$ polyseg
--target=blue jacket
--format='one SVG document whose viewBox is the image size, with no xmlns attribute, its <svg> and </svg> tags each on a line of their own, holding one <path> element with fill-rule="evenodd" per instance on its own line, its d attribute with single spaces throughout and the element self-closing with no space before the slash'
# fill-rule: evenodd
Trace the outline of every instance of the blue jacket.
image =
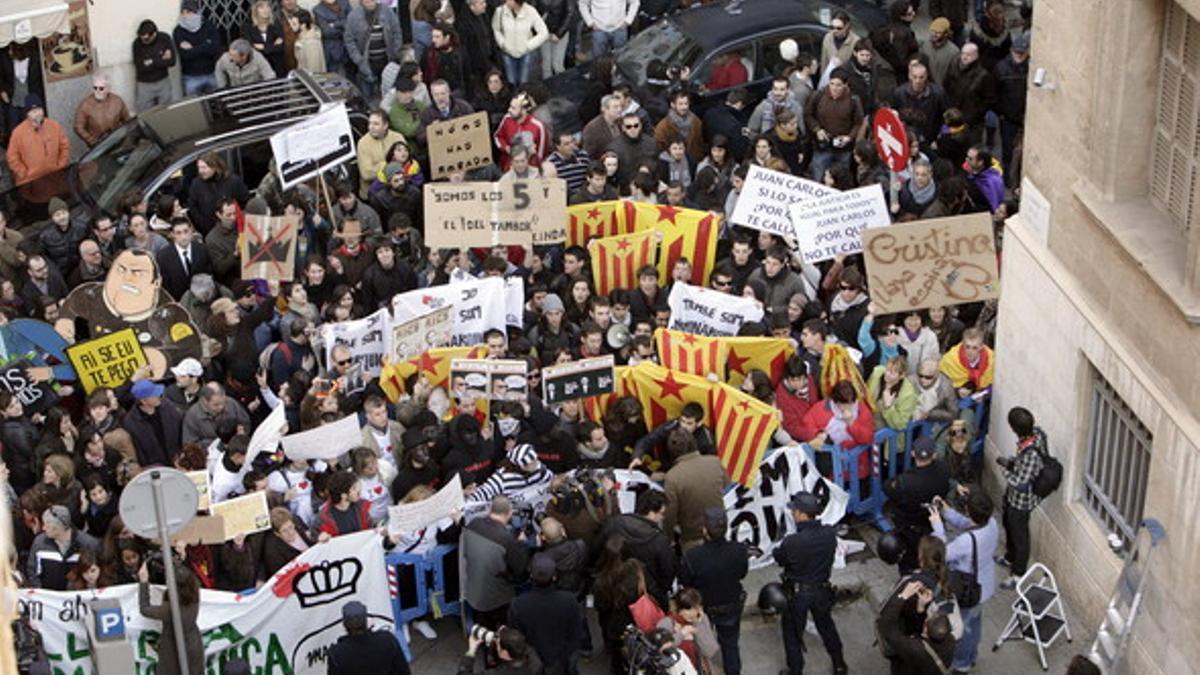
<svg viewBox="0 0 1200 675">
<path fill-rule="evenodd" d="M 371 25 L 368 21 L 365 10 L 361 6 L 353 9 L 347 18 L 344 29 L 344 44 L 347 56 L 361 71 L 370 72 L 367 50 Z M 376 10 L 382 28 L 387 58 L 391 61 L 398 61 L 403 40 L 400 26 L 396 13 L 390 8 L 379 6 Z"/>
<path fill-rule="evenodd" d="M 347 0 L 337 0 L 337 5 L 341 10 L 335 12 L 327 2 L 320 2 L 311 10 L 321 32 L 323 49 L 327 70 L 332 72 L 347 62 L 344 40 L 344 32 L 347 19 L 353 9 Z"/>
<path fill-rule="evenodd" d="M 223 41 L 216 27 L 206 18 L 196 32 L 189 31 L 178 25 L 174 28 L 173 37 L 177 46 L 182 74 L 186 76 L 213 75 L 216 62 L 223 52 Z M 189 50 L 178 45 L 186 41 L 192 46 Z"/>
</svg>

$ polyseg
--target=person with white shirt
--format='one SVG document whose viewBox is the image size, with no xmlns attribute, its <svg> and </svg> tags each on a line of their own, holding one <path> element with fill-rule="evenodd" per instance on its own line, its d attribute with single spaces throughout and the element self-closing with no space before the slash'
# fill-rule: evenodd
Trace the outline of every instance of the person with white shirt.
<svg viewBox="0 0 1200 675">
<path fill-rule="evenodd" d="M 386 521 L 388 514 L 388 508 L 392 503 L 389 487 L 396 474 L 396 470 L 393 464 L 381 461 L 370 448 L 358 447 L 351 451 L 351 464 L 353 472 L 359 481 L 361 498 L 370 503 L 369 518 L 374 525 Z"/>
<path fill-rule="evenodd" d="M 612 53 L 624 45 L 628 38 L 628 29 L 637 17 L 639 9 L 639 0 L 581 0 L 579 4 L 579 12 L 584 25 L 592 30 L 592 53 L 594 58 Z"/>
<path fill-rule="evenodd" d="M 389 463 L 394 474 L 398 464 L 397 457 L 402 449 L 403 426 L 388 417 L 388 409 L 385 401 L 377 396 L 370 396 L 364 402 L 363 406 L 366 422 L 361 431 L 362 438 L 361 442 L 362 446 L 371 449 L 379 461 Z"/>
<path fill-rule="evenodd" d="M 267 491 L 282 495 L 290 512 L 300 519 L 308 529 L 315 526 L 315 513 L 313 505 L 313 485 L 308 475 L 309 465 L 306 460 L 289 460 L 286 464 L 268 475 L 267 482 Z M 314 463 L 313 470 L 317 473 L 323 473 L 326 468 L 325 463 L 319 460 Z"/>
<path fill-rule="evenodd" d="M 224 447 L 224 451 L 220 459 L 212 466 L 210 480 L 210 491 L 212 502 L 218 503 L 240 495 L 244 492 L 242 478 L 249 468 L 245 462 L 249 439 L 246 435 L 239 435 L 231 439 Z"/>
</svg>

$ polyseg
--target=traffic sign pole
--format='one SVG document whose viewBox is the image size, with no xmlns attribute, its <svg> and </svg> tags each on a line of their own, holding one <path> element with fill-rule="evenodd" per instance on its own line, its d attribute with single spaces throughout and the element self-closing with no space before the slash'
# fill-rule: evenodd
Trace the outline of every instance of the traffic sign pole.
<svg viewBox="0 0 1200 675">
<path fill-rule="evenodd" d="M 178 589 L 173 560 L 170 547 L 166 513 L 162 488 L 162 478 L 158 470 L 151 470 L 151 484 L 161 552 L 163 557 L 165 578 L 171 615 L 180 675 L 189 675 L 187 654 L 178 596 Z"/>
</svg>

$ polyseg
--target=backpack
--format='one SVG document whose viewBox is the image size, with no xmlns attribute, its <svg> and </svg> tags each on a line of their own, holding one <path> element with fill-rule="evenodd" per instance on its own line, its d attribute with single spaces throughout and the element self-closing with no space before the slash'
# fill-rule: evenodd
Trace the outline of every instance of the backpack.
<svg viewBox="0 0 1200 675">
<path fill-rule="evenodd" d="M 270 343 L 259 355 L 259 366 L 265 372 L 269 374 L 271 370 L 271 361 L 274 354 L 277 350 L 281 352 L 287 364 L 292 365 L 293 359 L 293 355 L 290 347 L 284 341 Z"/>
<path fill-rule="evenodd" d="M 1039 499 L 1045 499 L 1058 489 L 1062 481 L 1063 475 L 1063 467 L 1060 461 L 1053 457 L 1048 451 L 1041 452 L 1044 465 L 1032 482 L 1032 491 Z"/>
</svg>

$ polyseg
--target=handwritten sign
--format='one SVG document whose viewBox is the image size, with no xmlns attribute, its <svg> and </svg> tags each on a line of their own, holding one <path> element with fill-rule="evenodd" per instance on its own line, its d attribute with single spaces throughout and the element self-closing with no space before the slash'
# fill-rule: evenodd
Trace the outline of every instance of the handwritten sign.
<svg viewBox="0 0 1200 675">
<path fill-rule="evenodd" d="M 888 226 L 891 221 L 881 187 L 877 182 L 857 189 L 830 195 L 816 200 L 793 204 L 789 208 L 797 242 L 806 263 L 814 263 L 833 258 L 838 255 L 851 255 L 861 251 L 863 231 L 869 228 Z"/>
<path fill-rule="evenodd" d="M 426 183 L 423 189 L 426 245 L 433 247 L 487 247 L 495 245 L 532 245 L 563 242 L 566 234 L 566 186 L 562 179 L 508 179 L 496 182 L 472 182 L 452 184 Z"/>
<path fill-rule="evenodd" d="M 295 260 L 300 222 L 298 216 L 287 216 L 273 217 L 246 214 L 243 236 L 239 237 L 239 250 L 242 279 L 264 279 L 286 282 L 294 280 Z"/>
<path fill-rule="evenodd" d="M 385 307 L 362 319 L 323 324 L 321 328 L 322 336 L 325 346 L 326 364 L 333 364 L 332 352 L 335 346 L 344 345 L 350 350 L 352 362 L 356 365 L 361 365 L 363 372 L 372 376 L 378 375 L 382 368 L 382 362 L 386 347 L 387 333 L 390 321 L 390 316 Z"/>
<path fill-rule="evenodd" d="M 736 336 L 744 323 L 762 321 L 763 309 L 759 303 L 751 299 L 680 282 L 673 284 L 668 300 L 671 311 L 669 328 L 698 335 L 713 336 Z"/>
<path fill-rule="evenodd" d="M 221 516 L 224 521 L 225 539 L 229 540 L 239 535 L 246 535 L 251 534 L 269 529 L 271 525 L 265 491 L 259 491 L 221 502 L 211 504 L 209 508 L 213 516 Z"/>
<path fill-rule="evenodd" d="M 446 306 L 406 321 L 392 323 L 390 334 L 390 345 L 387 351 L 391 363 L 401 363 L 433 348 L 445 346 L 450 343 L 453 318 L 452 307 Z"/>
<path fill-rule="evenodd" d="M 390 534 L 412 533 L 422 530 L 444 518 L 449 517 L 456 510 L 462 510 L 465 502 L 460 475 L 456 475 L 433 496 L 420 501 L 392 506 L 388 509 L 388 530 Z"/>
<path fill-rule="evenodd" d="M 542 369 L 543 391 L 543 402 L 548 405 L 583 398 L 611 393 L 614 389 L 614 357 L 610 355 L 588 358 L 554 366 L 548 366 Z"/>
<path fill-rule="evenodd" d="M 119 331 L 91 340 L 66 347 L 67 355 L 78 376 L 85 392 L 89 394 L 98 387 L 106 387 L 115 388 L 127 382 L 138 369 L 147 364 L 147 358 L 132 328 Z"/>
<path fill-rule="evenodd" d="M 918 221 L 865 230 L 863 249 L 871 297 L 881 314 L 998 298 L 1000 286 L 994 237 L 990 215 L 984 213 L 962 216 Z"/>
<path fill-rule="evenodd" d="M 361 444 L 361 430 L 356 414 L 350 414 L 336 422 L 325 424 L 307 431 L 282 437 L 281 442 L 286 456 L 293 461 L 317 459 L 326 460 L 333 459 Z"/>
<path fill-rule="evenodd" d="M 210 478 L 207 470 L 198 470 L 184 473 L 188 478 L 192 480 L 196 487 L 198 495 L 198 503 L 197 510 L 202 511 L 206 511 L 210 508 L 211 492 Z"/>
<path fill-rule="evenodd" d="M 432 175 L 434 179 L 446 178 L 453 172 L 463 172 L 492 164 L 492 140 L 489 127 L 488 113 L 484 111 L 475 113 L 450 120 L 431 123 L 427 128 L 427 137 Z"/>
<path fill-rule="evenodd" d="M 27 414 L 42 412 L 55 404 L 59 401 L 59 397 L 49 382 L 39 382 L 29 375 L 29 369 L 36 367 L 29 359 L 21 358 L 9 362 L 0 367 L 0 390 L 6 390 L 21 402 Z"/>
<path fill-rule="evenodd" d="M 789 238 L 794 236 L 788 205 L 822 198 L 838 192 L 814 181 L 751 165 L 730 220 L 735 224 Z"/>
</svg>

